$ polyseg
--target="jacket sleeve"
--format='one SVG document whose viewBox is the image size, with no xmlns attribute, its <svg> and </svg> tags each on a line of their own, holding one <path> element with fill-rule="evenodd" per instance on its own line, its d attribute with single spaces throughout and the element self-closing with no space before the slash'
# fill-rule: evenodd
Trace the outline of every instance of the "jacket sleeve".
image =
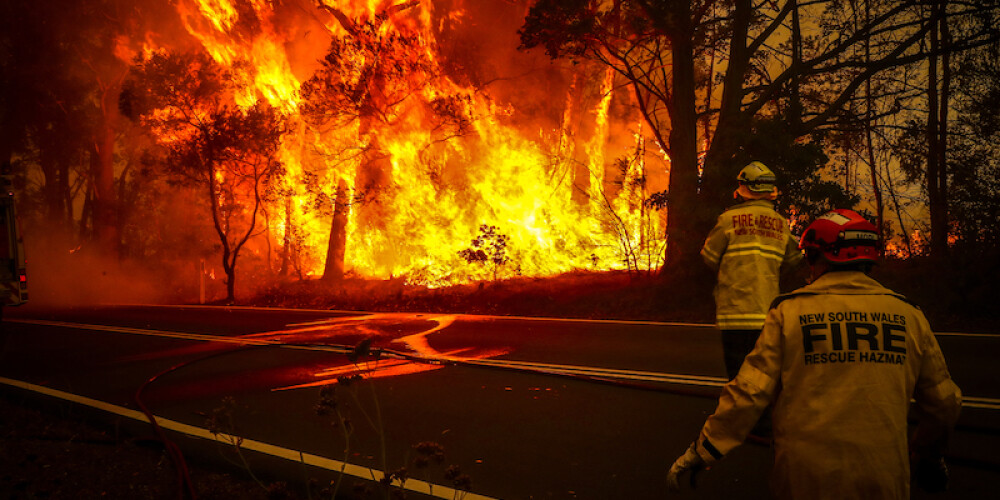
<svg viewBox="0 0 1000 500">
<path fill-rule="evenodd" d="M 744 441 L 766 408 L 772 401 L 778 391 L 782 361 L 782 322 L 777 309 L 772 309 L 769 313 L 758 341 L 754 349 L 746 358 L 737 376 L 724 386 L 715 413 L 708 418 L 697 441 L 697 450 L 701 456 L 709 462 L 719 459 Z"/>
<path fill-rule="evenodd" d="M 729 237 L 720 215 L 715 225 L 707 237 L 700 254 L 706 264 L 715 271 L 719 269 L 722 256 L 727 248 Z"/>
<path fill-rule="evenodd" d="M 786 243 L 785 252 L 783 263 L 791 269 L 800 264 L 803 258 L 802 252 L 798 247 L 798 240 L 789 231 Z"/>
<path fill-rule="evenodd" d="M 938 457 L 942 455 L 947 442 L 948 435 L 958 419 L 962 403 L 961 391 L 951 378 L 943 354 L 937 341 L 922 314 L 918 315 L 919 324 L 922 356 L 914 392 L 918 422 L 911 441 L 911 451 L 923 456 Z"/>
</svg>

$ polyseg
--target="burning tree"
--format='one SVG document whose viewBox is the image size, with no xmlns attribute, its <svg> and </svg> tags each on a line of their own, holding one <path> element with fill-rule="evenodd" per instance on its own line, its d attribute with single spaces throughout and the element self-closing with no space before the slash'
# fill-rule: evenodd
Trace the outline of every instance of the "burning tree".
<svg viewBox="0 0 1000 500">
<path fill-rule="evenodd" d="M 458 2 L 293 0 L 274 3 L 240 0 L 180 0 L 140 6 L 118 0 L 100 0 L 95 7 L 64 9 L 12 4 L 13 18 L 32 22 L 2 38 L 17 50 L 0 80 L 11 84 L 0 98 L 12 108 L 3 118 L 14 132 L 0 139 L 0 151 L 19 165 L 38 169 L 52 218 L 95 228 L 100 202 L 113 200 L 98 189 L 114 178 L 123 255 L 167 261 L 206 253 L 187 241 L 217 242 L 228 268 L 247 267 L 247 249 L 267 246 L 267 260 L 280 273 L 297 272 L 299 278 L 343 276 L 346 269 L 360 277 L 394 277 L 437 286 L 476 279 L 459 255 L 486 220 L 505 228 L 524 274 L 547 276 L 582 268 L 620 268 L 618 236 L 638 234 L 633 227 L 616 234 L 601 224 L 605 209 L 593 201 L 603 182 L 609 199 L 620 196 L 605 174 L 611 156 L 623 141 L 622 124 L 638 122 L 621 91 L 612 95 L 610 78 L 575 78 L 575 112 L 564 112 L 565 68 L 513 50 L 524 7 L 508 2 L 469 4 Z M 178 190 L 204 201 L 203 228 L 184 224 L 183 257 L 165 246 L 155 226 L 133 223 L 169 209 L 145 201 L 165 199 L 156 183 L 168 181 L 198 188 Z M 287 130 L 276 147 L 267 141 L 230 146 L 251 110 L 274 118 L 262 100 L 281 112 Z M 117 117 L 120 108 L 134 123 L 102 121 L 98 111 Z M 92 34 L 104 25 L 116 28 L 106 40 Z M 59 72 L 50 64 L 29 64 L 34 60 L 64 61 Z M 19 41 L 40 40 L 41 55 Z M 98 55 L 115 63 L 99 73 Z M 271 171 L 273 158 L 280 158 L 281 173 Z M 74 87 L 95 74 L 103 79 Z M 186 202 L 169 201 L 180 209 L 194 204 Z M 479 16 L 492 20 L 486 30 Z M 227 158 L 238 153 L 253 160 Z M 118 77 L 130 68 L 126 83 Z M 61 58 L 45 59 L 50 50 Z"/>
<path fill-rule="evenodd" d="M 519 117 L 509 94 L 494 101 L 486 86 L 517 78 L 494 70 L 473 79 L 470 66 L 488 64 L 447 55 L 437 39 L 456 30 L 481 31 L 461 14 L 466 7 L 439 9 L 440 5 L 417 1 L 337 2 L 267 2 L 184 0 L 178 8 L 186 28 L 220 66 L 233 74 L 242 106 L 246 95 L 263 95 L 287 116 L 289 133 L 282 140 L 279 154 L 286 171 L 281 179 L 277 203 L 269 204 L 271 234 L 284 239 L 281 268 L 287 270 L 293 262 L 301 277 L 320 274 L 336 281 L 348 267 L 360 277 L 402 276 L 413 282 L 444 284 L 471 278 L 454 272 L 462 258 L 457 254 L 476 233 L 482 220 L 495 220 L 507 226 L 525 272 L 535 275 L 550 275 L 592 265 L 585 256 L 596 253 L 606 268 L 620 267 L 615 234 L 608 234 L 566 176 L 566 165 L 549 162 L 554 144 L 577 140 L 557 133 L 551 126 L 562 114 L 547 100 Z M 565 119 L 600 122 L 587 146 L 587 162 L 604 180 L 605 152 L 611 150 L 610 98 L 602 96 L 600 110 Z M 491 5 L 502 11 L 517 12 L 507 22 L 511 37 L 523 13 L 507 5 Z M 330 47 L 320 55 L 315 47 Z"/>
<path fill-rule="evenodd" d="M 469 263 L 479 262 L 489 266 L 493 281 L 497 280 L 499 269 L 510 261 L 507 251 L 508 236 L 499 232 L 499 229 L 495 226 L 484 224 L 480 227 L 480 233 L 471 243 L 470 247 L 459 252 L 459 255 Z"/>
<path fill-rule="evenodd" d="M 428 95 L 422 93 L 432 81 L 439 79 L 439 71 L 431 56 L 433 49 L 419 32 L 406 24 L 393 22 L 393 18 L 419 4 L 414 0 L 395 5 L 387 3 L 373 15 L 361 18 L 352 18 L 337 8 L 320 3 L 319 8 L 331 14 L 343 29 L 344 35 L 334 37 L 319 70 L 302 85 L 303 116 L 321 134 L 336 130 L 342 132 L 354 127 L 361 147 L 353 155 L 360 160 L 354 176 L 355 199 L 362 202 L 367 211 L 357 215 L 363 224 L 383 225 L 385 217 L 380 214 L 380 194 L 391 182 L 390 153 L 386 151 L 380 135 L 402 126 L 404 115 L 425 114 L 432 116 L 432 127 L 441 141 L 467 132 L 469 121 L 462 95 L 442 93 L 440 86 Z M 324 279 L 338 279 L 343 277 L 349 203 L 344 175 L 338 179 L 324 275 Z"/>
<path fill-rule="evenodd" d="M 244 109 L 236 105 L 226 72 L 204 54 L 172 54 L 158 53 L 137 62 L 121 96 L 120 105 L 123 114 L 139 121 L 155 135 L 164 148 L 165 167 L 178 181 L 203 188 L 222 251 L 222 263 L 226 274 L 227 302 L 235 301 L 236 266 L 240 252 L 254 232 L 262 202 L 272 180 L 282 174 L 282 167 L 276 156 L 284 130 L 282 116 L 266 102 L 260 101 Z"/>
</svg>

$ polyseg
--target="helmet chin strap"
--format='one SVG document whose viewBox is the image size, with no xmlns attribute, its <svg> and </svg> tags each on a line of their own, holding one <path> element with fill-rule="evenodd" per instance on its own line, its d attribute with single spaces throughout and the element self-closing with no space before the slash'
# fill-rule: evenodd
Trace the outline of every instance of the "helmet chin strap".
<svg viewBox="0 0 1000 500">
<path fill-rule="evenodd" d="M 776 200 L 779 193 L 776 187 L 771 192 L 756 192 L 750 191 L 746 185 L 741 185 L 734 191 L 733 195 L 734 199 L 741 197 L 747 200 L 755 200 L 764 199 L 772 201 Z"/>
</svg>

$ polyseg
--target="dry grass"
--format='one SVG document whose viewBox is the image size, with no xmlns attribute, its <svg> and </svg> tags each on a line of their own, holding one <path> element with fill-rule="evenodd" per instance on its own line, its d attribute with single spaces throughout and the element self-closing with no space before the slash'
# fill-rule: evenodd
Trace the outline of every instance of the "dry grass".
<svg viewBox="0 0 1000 500">
<path fill-rule="evenodd" d="M 711 294 L 716 280 L 706 269 L 695 269 L 681 276 L 662 277 L 615 272 L 576 272 L 548 278 L 521 278 L 433 289 L 405 284 L 403 280 L 348 280 L 332 283 L 319 280 L 291 281 L 270 286 L 244 302 L 255 305 L 280 307 L 388 312 L 404 311 L 552 317 L 670 321 L 712 323 L 714 319 L 714 302 Z M 921 307 L 936 330 L 944 331 L 997 332 L 1000 328 L 1000 309 L 994 305 L 995 290 L 1000 282 L 1000 259 L 966 259 L 955 257 L 942 264 L 927 258 L 887 261 L 875 268 L 874 277 L 888 287 L 906 296 Z M 806 269 L 783 277 L 781 290 L 790 291 L 805 284 Z"/>
<path fill-rule="evenodd" d="M 352 280 L 330 283 L 319 280 L 289 282 L 271 287 L 247 301 L 256 305 L 301 308 L 377 311 L 404 311 L 604 319 L 620 319 L 709 322 L 713 320 L 712 284 L 703 280 L 681 283 L 670 283 L 653 276 L 628 274 L 623 272 L 577 272 L 549 278 L 517 278 L 496 282 L 486 282 L 442 288 L 429 288 L 404 284 L 402 280 L 376 281 Z"/>
</svg>

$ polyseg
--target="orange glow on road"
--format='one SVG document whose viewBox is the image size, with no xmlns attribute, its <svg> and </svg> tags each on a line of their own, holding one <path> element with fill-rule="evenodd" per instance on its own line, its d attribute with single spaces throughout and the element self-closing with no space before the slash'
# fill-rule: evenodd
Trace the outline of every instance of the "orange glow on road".
<svg viewBox="0 0 1000 500">
<path fill-rule="evenodd" d="M 508 350 L 467 347 L 441 352 L 431 347 L 428 337 L 435 333 L 441 332 L 453 324 L 457 317 L 453 315 L 424 315 L 400 313 L 389 313 L 335 319 L 299 326 L 281 331 L 256 334 L 247 338 L 285 344 L 314 344 L 323 343 L 344 345 L 346 340 L 357 343 L 365 339 L 372 339 L 372 350 L 385 349 L 411 354 L 421 361 L 415 361 L 386 357 L 376 360 L 368 358 L 352 363 L 345 357 L 341 363 L 313 373 L 314 381 L 280 387 L 272 390 L 287 390 L 326 385 L 336 383 L 338 378 L 359 375 L 369 378 L 393 377 L 414 374 L 442 368 L 443 364 L 432 364 L 422 361 L 453 361 L 487 359 L 508 354 Z"/>
<path fill-rule="evenodd" d="M 368 379 L 409 375 L 443 368 L 447 363 L 487 359 L 507 355 L 512 351 L 506 348 L 461 346 L 439 351 L 431 345 L 430 336 L 445 332 L 460 316 L 399 313 L 386 313 L 332 318 L 303 324 L 291 325 L 283 329 L 241 336 L 187 335 L 163 331 L 169 337 L 182 337 L 204 342 L 183 347 L 122 357 L 117 362 L 143 362 L 148 360 L 181 357 L 189 358 L 192 370 L 204 362 L 219 367 L 220 373 L 193 383 L 184 383 L 158 394 L 158 397 L 211 391 L 223 387 L 233 390 L 245 386 L 256 386 L 278 391 L 335 384 L 339 378 L 360 375 Z M 247 373 L 225 373 L 226 356 L 257 352 L 253 349 L 242 351 L 243 347 L 273 349 L 271 356 L 278 364 Z M 371 341 L 371 352 L 384 351 L 382 356 L 365 355 L 352 362 L 346 353 L 364 340 Z M 282 348 L 299 349 L 323 353 L 323 358 L 303 359 L 283 356 L 277 351 Z M 410 356 L 414 359 L 400 359 L 398 355 Z"/>
</svg>

